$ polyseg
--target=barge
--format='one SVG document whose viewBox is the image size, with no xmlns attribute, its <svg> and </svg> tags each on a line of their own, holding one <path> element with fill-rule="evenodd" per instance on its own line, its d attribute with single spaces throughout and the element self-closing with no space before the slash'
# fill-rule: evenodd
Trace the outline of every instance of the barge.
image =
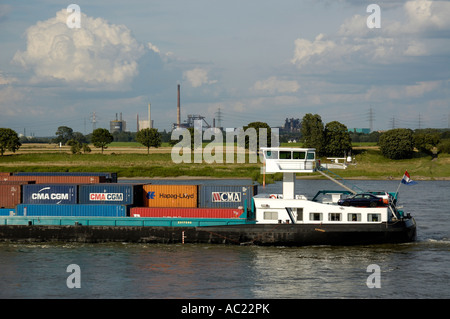
<svg viewBox="0 0 450 319">
<path fill-rule="evenodd" d="M 202 208 L 191 204 L 187 207 L 151 207 L 151 200 L 156 196 L 150 185 L 145 185 L 139 198 L 140 206 L 107 204 L 103 205 L 83 204 L 54 205 L 50 208 L 42 204 L 20 204 L 13 208 L 0 209 L 0 241 L 123 242 L 177 244 L 192 243 L 250 245 L 277 245 L 292 246 L 315 245 L 356 245 L 410 242 L 416 240 L 416 223 L 412 216 L 403 212 L 398 204 L 398 194 L 381 192 L 373 193 L 382 198 L 379 205 L 342 205 L 342 199 L 359 193 L 327 175 L 316 156 L 314 148 L 261 148 L 264 161 L 264 173 L 283 173 L 283 194 L 257 194 L 256 187 L 240 186 L 239 192 L 234 189 L 220 192 L 213 188 L 195 192 L 202 195 L 195 203 L 204 203 Z M 321 190 L 311 199 L 296 192 L 295 185 L 296 173 L 320 173 L 340 185 L 345 190 Z M 193 200 L 189 192 L 179 196 Z M 224 207 L 217 207 L 220 201 L 224 201 Z M 164 199 L 176 197 L 165 195 Z M 143 202 L 147 203 L 146 207 L 142 207 Z M 97 195 L 102 190 L 96 190 Z"/>
</svg>

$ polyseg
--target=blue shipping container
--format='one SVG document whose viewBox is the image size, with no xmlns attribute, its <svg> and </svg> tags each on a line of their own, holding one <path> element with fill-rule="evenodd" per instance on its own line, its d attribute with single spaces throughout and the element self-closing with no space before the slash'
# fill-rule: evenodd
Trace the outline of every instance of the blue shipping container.
<svg viewBox="0 0 450 319">
<path fill-rule="evenodd" d="M 127 217 L 128 206 L 124 205 L 85 205 L 79 204 L 57 205 L 35 204 L 21 204 L 17 206 L 17 216 L 86 216 L 109 217 Z"/>
<path fill-rule="evenodd" d="M 79 203 L 84 204 L 101 205 L 105 204 L 120 205 L 129 205 L 142 206 L 143 196 L 143 191 L 142 184 L 117 184 L 115 183 L 109 184 L 102 183 L 104 184 L 88 184 L 79 186 Z"/>
<path fill-rule="evenodd" d="M 252 200 L 253 196 L 257 195 L 257 185 L 199 185 L 199 208 L 236 208 L 240 206 L 251 210 Z"/>
<path fill-rule="evenodd" d="M 47 185 L 43 184 L 27 184 L 22 186 L 22 203 L 27 204 L 52 204 L 56 205 L 61 204 L 78 204 L 78 185 L 69 184 L 51 184 Z"/>
<path fill-rule="evenodd" d="M 17 211 L 13 208 L 0 208 L 0 216 L 14 216 L 16 212 Z"/>
</svg>

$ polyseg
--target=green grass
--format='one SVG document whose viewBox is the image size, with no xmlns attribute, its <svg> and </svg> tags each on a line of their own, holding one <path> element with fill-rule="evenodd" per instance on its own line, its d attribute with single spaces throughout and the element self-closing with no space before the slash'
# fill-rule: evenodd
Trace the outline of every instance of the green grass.
<svg viewBox="0 0 450 319">
<path fill-rule="evenodd" d="M 251 178 L 262 183 L 261 163 L 237 163 L 236 156 L 233 163 L 185 163 L 175 164 L 172 160 L 170 153 L 151 153 L 150 155 L 139 153 L 102 154 L 98 153 L 73 155 L 63 152 L 20 153 L 0 157 L 0 172 L 17 172 L 21 171 L 34 172 L 52 171 L 117 172 L 120 177 L 176 177 L 183 176 L 221 178 Z M 332 170 L 346 179 L 357 178 L 378 179 L 401 178 L 406 169 L 414 179 L 435 179 L 450 178 L 450 154 L 440 154 L 438 158 L 434 160 L 429 156 L 416 153 L 414 158 L 405 160 L 390 160 L 383 157 L 378 149 L 369 147 L 365 149 L 360 149 L 353 151 L 356 156 L 356 165 L 351 165 L 345 170 Z M 281 179 L 282 174 L 266 174 L 266 183 Z M 305 176 L 313 176 L 319 178 L 319 174 L 309 174 Z M 298 174 L 299 178 L 305 174 Z"/>
</svg>

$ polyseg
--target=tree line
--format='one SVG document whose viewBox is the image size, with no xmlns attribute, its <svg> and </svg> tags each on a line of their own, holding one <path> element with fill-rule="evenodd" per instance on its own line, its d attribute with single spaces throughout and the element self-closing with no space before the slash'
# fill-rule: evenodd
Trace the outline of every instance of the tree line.
<svg viewBox="0 0 450 319">
<path fill-rule="evenodd" d="M 303 147 L 315 148 L 318 156 L 330 156 L 340 157 L 345 156 L 352 151 L 352 142 L 376 142 L 380 149 L 382 155 L 390 159 L 411 159 L 416 151 L 435 158 L 441 153 L 450 154 L 450 130 L 429 129 L 420 129 L 414 130 L 403 128 L 394 129 L 383 132 L 373 132 L 366 134 L 349 132 L 346 126 L 338 121 L 334 121 L 324 124 L 320 115 L 309 113 L 302 118 L 301 125 L 300 140 Z M 111 134 L 107 129 L 101 128 L 94 130 L 91 134 L 85 135 L 79 132 L 74 132 L 72 128 L 65 126 L 60 126 L 55 133 L 56 137 L 46 142 L 71 146 L 71 152 L 75 154 L 91 152 L 90 144 L 97 148 L 101 148 L 102 152 L 114 141 L 136 141 L 147 147 L 147 152 L 152 147 L 160 147 L 164 141 L 172 145 L 177 144 L 177 140 L 171 140 L 171 133 L 166 131 L 160 132 L 156 129 L 144 129 L 135 133 L 129 132 L 115 133 Z M 24 141 L 14 130 L 7 128 L 0 128 L 0 153 L 2 157 L 6 150 L 14 152 L 18 150 Z M 254 127 L 258 133 L 258 128 L 267 128 L 267 135 L 268 146 L 270 146 L 271 133 L 270 126 L 263 122 L 252 122 L 243 128 Z M 194 129 L 190 129 L 191 135 Z"/>
</svg>

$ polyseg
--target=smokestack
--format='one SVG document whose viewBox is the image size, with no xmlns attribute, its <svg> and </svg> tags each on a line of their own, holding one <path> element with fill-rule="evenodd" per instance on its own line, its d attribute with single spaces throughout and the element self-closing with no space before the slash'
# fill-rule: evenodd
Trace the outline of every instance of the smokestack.
<svg viewBox="0 0 450 319">
<path fill-rule="evenodd" d="M 139 114 L 137 114 L 137 132 L 139 132 Z"/>
<path fill-rule="evenodd" d="M 178 90 L 177 107 L 177 127 L 180 127 L 180 84 L 178 84 Z"/>
<path fill-rule="evenodd" d="M 148 103 L 148 114 L 149 128 L 152 128 L 151 115 L 151 105 L 152 104 Z"/>
</svg>

